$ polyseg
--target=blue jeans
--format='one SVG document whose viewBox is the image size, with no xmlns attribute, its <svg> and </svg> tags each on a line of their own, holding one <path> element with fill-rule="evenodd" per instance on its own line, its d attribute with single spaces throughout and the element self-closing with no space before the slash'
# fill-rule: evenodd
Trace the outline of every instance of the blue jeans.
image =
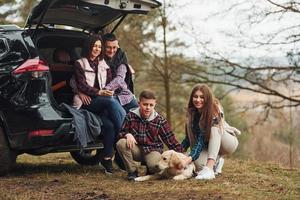
<svg viewBox="0 0 300 200">
<path fill-rule="evenodd" d="M 119 133 L 120 130 L 124 120 L 126 113 L 125 111 L 118 101 L 115 97 L 105 96 L 97 96 L 92 98 L 91 103 L 88 105 L 83 105 L 82 108 L 90 111 L 96 114 L 100 114 L 100 116 L 105 115 L 107 116 L 109 120 L 113 123 L 116 132 Z"/>
<path fill-rule="evenodd" d="M 103 141 L 104 148 L 103 149 L 103 156 L 106 157 L 112 157 L 113 155 L 113 151 L 115 144 L 115 140 L 117 133 L 112 122 L 104 115 L 101 115 L 101 119 L 103 123 L 101 133 Z"/>
<path fill-rule="evenodd" d="M 135 98 L 133 98 L 130 102 L 124 105 L 123 106 L 124 110 L 125 108 L 126 113 L 128 113 L 130 109 L 139 107 L 139 106 Z"/>
</svg>

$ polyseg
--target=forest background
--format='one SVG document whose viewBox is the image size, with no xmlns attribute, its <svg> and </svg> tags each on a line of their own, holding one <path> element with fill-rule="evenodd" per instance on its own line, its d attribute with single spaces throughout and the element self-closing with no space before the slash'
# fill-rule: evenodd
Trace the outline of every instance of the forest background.
<svg viewBox="0 0 300 200">
<path fill-rule="evenodd" d="M 184 135 L 185 108 L 193 85 L 197 83 L 205 83 L 212 87 L 216 96 L 221 102 L 225 109 L 226 120 L 232 125 L 240 129 L 243 133 L 239 138 L 240 145 L 238 151 L 233 155 L 241 159 L 278 163 L 292 168 L 300 166 L 300 117 L 299 113 L 300 103 L 300 80 L 299 55 L 300 27 L 299 23 L 300 11 L 300 1 L 276 0 L 233 0 L 223 3 L 219 0 L 213 1 L 217 7 L 205 7 L 206 1 L 197 2 L 195 8 L 200 10 L 187 10 L 191 12 L 199 12 L 199 17 L 193 18 L 185 18 L 184 10 L 190 9 L 190 7 L 196 1 L 184 0 L 179 3 L 174 0 L 162 1 L 163 5 L 146 16 L 128 16 L 116 31 L 121 47 L 126 51 L 130 64 L 135 68 L 135 91 L 137 95 L 143 88 L 150 88 L 156 91 L 159 100 L 157 110 L 165 115 L 171 123 L 175 133 L 181 139 Z M 36 0 L 0 0 L 0 24 L 9 24 L 13 23 L 23 27 L 29 12 Z M 194 24 L 209 24 L 225 19 L 236 22 L 232 25 L 232 31 L 221 29 L 218 35 L 203 26 L 203 30 Z M 206 14 L 205 9 L 213 9 L 210 13 Z M 227 45 L 218 45 L 222 43 Z"/>
</svg>

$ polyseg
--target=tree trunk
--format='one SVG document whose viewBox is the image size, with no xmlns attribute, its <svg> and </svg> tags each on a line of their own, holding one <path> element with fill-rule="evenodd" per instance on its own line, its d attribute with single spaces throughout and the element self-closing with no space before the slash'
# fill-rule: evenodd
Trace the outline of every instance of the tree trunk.
<svg viewBox="0 0 300 200">
<path fill-rule="evenodd" d="M 162 14 L 162 19 L 163 37 L 164 55 L 164 62 L 163 66 L 164 70 L 164 75 L 163 80 L 164 78 L 165 97 L 166 115 L 166 119 L 167 119 L 170 124 L 171 122 L 171 104 L 170 99 L 171 101 L 170 95 L 171 97 L 170 84 L 170 79 L 169 64 L 168 59 L 167 44 L 167 40 L 166 36 L 167 32 L 167 26 L 166 9 L 166 5 L 164 2 L 164 6 Z"/>
</svg>

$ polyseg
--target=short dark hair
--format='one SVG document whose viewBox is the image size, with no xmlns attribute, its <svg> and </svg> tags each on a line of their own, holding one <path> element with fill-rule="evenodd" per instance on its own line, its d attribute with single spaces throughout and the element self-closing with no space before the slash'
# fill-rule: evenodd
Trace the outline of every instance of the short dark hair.
<svg viewBox="0 0 300 200">
<path fill-rule="evenodd" d="M 115 34 L 111 33 L 107 33 L 102 36 L 104 37 L 102 37 L 104 42 L 109 41 L 116 41 L 117 40 L 117 36 L 116 38 Z"/>
<path fill-rule="evenodd" d="M 81 55 L 82 57 L 89 58 L 90 54 L 90 52 L 91 52 L 94 45 L 96 41 L 100 40 L 101 44 L 101 52 L 99 56 L 98 56 L 100 60 L 102 60 L 104 56 L 104 46 L 103 41 L 100 35 L 96 34 L 92 35 L 91 35 L 86 39 L 84 44 L 83 47 Z"/>
<path fill-rule="evenodd" d="M 140 101 L 142 98 L 149 99 L 156 99 L 155 94 L 152 90 L 147 89 L 145 90 L 144 90 L 140 93 L 139 98 Z"/>
</svg>

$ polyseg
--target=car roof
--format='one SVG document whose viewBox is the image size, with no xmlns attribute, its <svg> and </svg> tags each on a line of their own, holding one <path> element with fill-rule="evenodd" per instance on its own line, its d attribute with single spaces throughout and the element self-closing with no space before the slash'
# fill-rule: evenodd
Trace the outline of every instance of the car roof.
<svg viewBox="0 0 300 200">
<path fill-rule="evenodd" d="M 77 28 L 90 31 L 100 30 L 114 21 L 128 14 L 146 14 L 152 9 L 161 6 L 161 3 L 155 0 L 75 0 L 43 0 L 33 8 L 28 18 L 26 23 L 26 27 L 31 27 L 35 26 L 38 27 L 42 25 L 63 25 Z"/>
</svg>

